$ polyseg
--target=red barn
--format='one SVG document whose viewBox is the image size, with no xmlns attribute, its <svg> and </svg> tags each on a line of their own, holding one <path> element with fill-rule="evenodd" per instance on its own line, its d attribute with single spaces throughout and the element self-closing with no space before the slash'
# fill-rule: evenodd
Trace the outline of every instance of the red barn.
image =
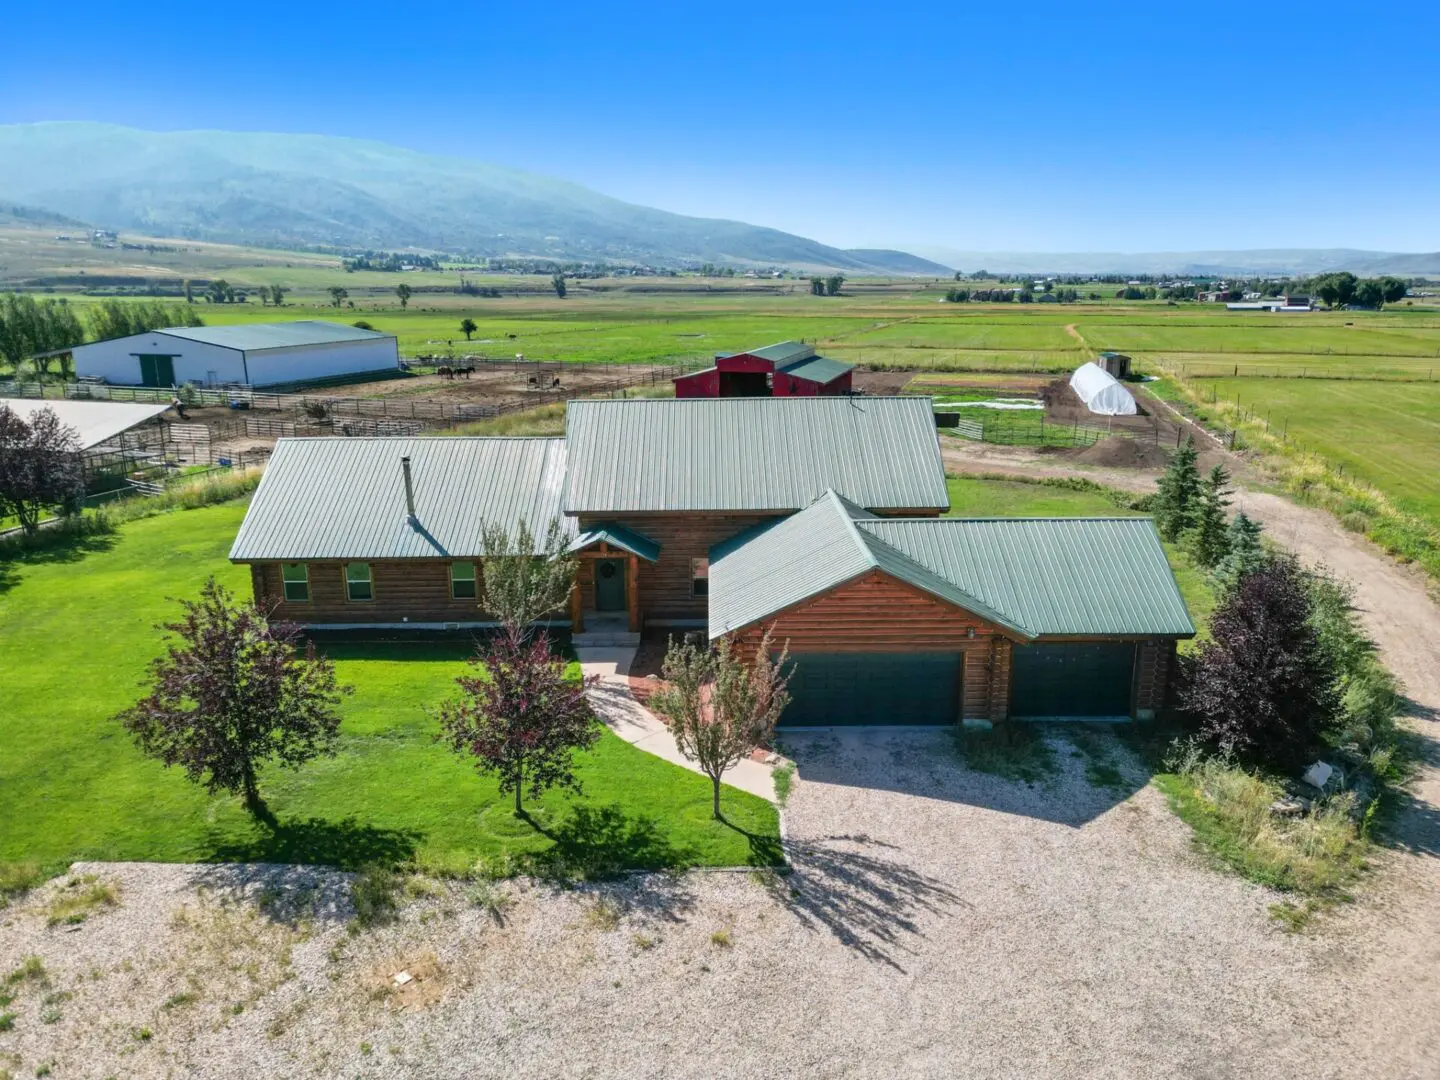
<svg viewBox="0 0 1440 1080">
<path fill-rule="evenodd" d="M 788 341 L 745 352 L 715 355 L 715 366 L 674 379 L 676 396 L 680 398 L 707 397 L 762 397 L 842 395 L 851 392 L 853 366 L 816 355 L 814 348 L 800 342 Z"/>
</svg>

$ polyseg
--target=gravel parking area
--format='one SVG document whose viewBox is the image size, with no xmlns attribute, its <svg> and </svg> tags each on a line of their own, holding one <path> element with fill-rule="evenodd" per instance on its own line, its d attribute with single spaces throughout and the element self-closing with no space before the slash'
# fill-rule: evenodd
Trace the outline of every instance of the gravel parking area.
<svg viewBox="0 0 1440 1080">
<path fill-rule="evenodd" d="M 458 884 L 416 883 L 395 924 L 350 934 L 346 876 L 297 868 L 77 864 L 71 879 L 110 886 L 116 899 L 75 926 L 46 926 L 48 905 L 70 886 L 60 879 L 0 914 L 0 979 L 35 954 L 45 972 L 12 983 L 14 1029 L 0 1034 L 0 1067 L 21 1078 L 50 1063 L 52 1076 L 643 1077 L 905 1076 L 1046 1077 L 1434 1077 L 1434 1011 L 1383 1019 L 1393 1037 L 1375 1040 L 1384 973 L 1369 970 L 1368 932 L 1383 925 L 1385 890 L 1293 937 L 1267 916 L 1268 893 L 1202 865 L 1181 825 L 1118 745 L 1109 750 L 1126 782 L 1099 788 L 1085 780 L 1085 759 L 1057 735 L 1061 773 L 1042 786 L 1011 783 L 964 769 L 944 731 L 814 732 L 785 741 L 801 769 L 785 816 L 794 873 L 654 875 L 569 891 L 522 881 L 499 885 L 512 903 L 494 913 Z"/>
</svg>

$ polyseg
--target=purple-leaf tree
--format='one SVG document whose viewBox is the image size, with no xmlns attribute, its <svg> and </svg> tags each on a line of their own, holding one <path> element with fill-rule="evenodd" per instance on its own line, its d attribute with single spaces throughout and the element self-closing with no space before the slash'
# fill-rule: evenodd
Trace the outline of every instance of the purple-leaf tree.
<svg viewBox="0 0 1440 1080">
<path fill-rule="evenodd" d="M 270 816 L 258 790 L 257 776 L 260 765 L 271 760 L 289 768 L 334 753 L 340 722 L 338 704 L 354 688 L 339 685 L 332 663 L 309 646 L 303 654 L 296 652 L 301 632 L 293 623 L 270 622 L 254 604 L 239 603 L 211 577 L 197 601 L 182 601 L 184 617 L 161 627 L 175 635 L 165 654 L 151 663 L 151 693 L 119 717 L 144 754 L 183 768 L 188 778 L 214 792 L 243 793 L 246 809 L 264 821 Z"/>
<path fill-rule="evenodd" d="M 0 404 L 0 516 L 15 516 L 26 533 L 34 533 L 38 527 L 42 512 L 49 507 L 70 505 L 84 492 L 84 464 L 78 437 L 74 429 L 62 424 L 52 408 L 37 410 L 28 421 L 7 407 Z"/>
<path fill-rule="evenodd" d="M 515 814 L 523 815 L 522 790 L 537 798 L 554 786 L 580 790 L 573 772 L 573 752 L 593 745 L 601 732 L 584 694 L 597 678 L 578 680 L 566 677 L 564 660 L 551 654 L 548 640 L 543 635 L 527 641 L 520 626 L 510 626 L 478 646 L 472 662 L 480 673 L 457 677 L 460 695 L 442 705 L 439 714 L 442 730 L 439 737 L 456 753 L 472 760 L 479 771 L 496 775 L 501 794 L 513 794 Z"/>
<path fill-rule="evenodd" d="M 1297 767 L 1322 744 L 1323 734 L 1338 714 L 1335 672 L 1313 625 L 1306 578 L 1293 557 L 1272 559 L 1241 578 L 1227 594 L 1211 619 L 1211 636 L 1189 662 L 1181 692 L 1181 706 L 1199 718 L 1201 737 L 1239 758 L 1255 764 L 1283 768 Z"/>
</svg>

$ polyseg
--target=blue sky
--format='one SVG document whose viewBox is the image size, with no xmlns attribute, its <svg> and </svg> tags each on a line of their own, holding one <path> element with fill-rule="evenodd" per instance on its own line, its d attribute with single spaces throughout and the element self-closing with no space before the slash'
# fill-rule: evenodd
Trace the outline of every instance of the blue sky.
<svg viewBox="0 0 1440 1080">
<path fill-rule="evenodd" d="M 84 118 L 158 129 L 215 128 L 351 135 L 560 175 L 622 198 L 685 213 L 739 218 L 846 246 L 933 245 L 965 250 L 1128 251 L 1306 246 L 1440 251 L 1440 8 L 1428 4 L 1376 13 L 1349 5 L 883 4 L 573 4 L 116 5 L 72 1 L 60 6 L 24 5 L 7 13 L 7 46 L 0 61 L 0 123 Z"/>
</svg>

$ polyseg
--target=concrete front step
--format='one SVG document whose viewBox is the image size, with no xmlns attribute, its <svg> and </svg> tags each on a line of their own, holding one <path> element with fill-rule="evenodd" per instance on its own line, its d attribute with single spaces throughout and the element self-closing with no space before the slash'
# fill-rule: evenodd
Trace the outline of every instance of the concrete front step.
<svg viewBox="0 0 1440 1080">
<path fill-rule="evenodd" d="M 573 648 L 609 648 L 638 646 L 641 635 L 637 632 L 613 631 L 604 631 L 587 631 L 572 635 L 571 641 Z"/>
</svg>

